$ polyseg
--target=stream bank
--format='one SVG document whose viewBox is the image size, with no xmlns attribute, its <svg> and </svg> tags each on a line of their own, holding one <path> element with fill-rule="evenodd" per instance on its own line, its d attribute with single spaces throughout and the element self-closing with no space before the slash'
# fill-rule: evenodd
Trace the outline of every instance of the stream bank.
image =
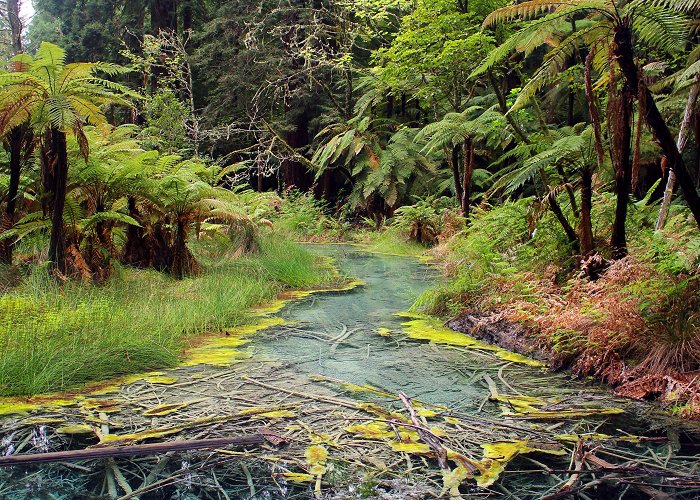
<svg viewBox="0 0 700 500">
<path fill-rule="evenodd" d="M 0 419 L 2 454 L 21 455 L 58 451 L 221 438 L 250 438 L 248 446 L 170 452 L 127 458 L 119 457 L 0 468 L 0 498 L 157 498 L 404 498 L 512 496 L 529 499 L 560 495 L 571 489 L 592 497 L 644 498 L 644 490 L 691 499 L 700 491 L 695 475 L 698 465 L 698 442 L 680 435 L 672 419 L 652 420 L 655 407 L 611 397 L 604 388 L 550 372 L 536 362 L 453 331 L 428 318 L 406 312 L 419 294 L 438 279 L 435 270 L 412 259 L 369 254 L 347 246 L 318 246 L 313 251 L 333 258 L 345 274 L 359 278 L 364 284 L 349 290 L 307 295 L 260 309 L 258 326 L 231 330 L 198 347 L 193 360 L 173 370 L 149 374 L 84 393 L 75 399 L 9 413 Z M 572 457 L 577 459 L 578 472 L 570 473 Z"/>
</svg>

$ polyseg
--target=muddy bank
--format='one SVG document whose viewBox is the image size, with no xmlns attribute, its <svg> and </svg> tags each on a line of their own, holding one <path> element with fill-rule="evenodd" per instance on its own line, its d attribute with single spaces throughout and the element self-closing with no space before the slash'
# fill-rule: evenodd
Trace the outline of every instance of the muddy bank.
<svg viewBox="0 0 700 500">
<path fill-rule="evenodd" d="M 631 366 L 614 352 L 598 353 L 591 350 L 565 356 L 561 355 L 541 341 L 525 326 L 507 318 L 501 313 L 468 312 L 450 320 L 445 324 L 451 329 L 471 336 L 480 340 L 541 361 L 547 362 L 553 371 L 569 370 L 576 376 L 589 376 L 600 382 L 609 386 L 615 395 L 637 400 L 654 401 L 667 408 L 675 402 L 682 401 L 687 402 L 688 412 L 680 411 L 681 416 L 698 419 L 697 411 L 689 411 L 700 406 L 700 395 L 697 382 L 700 378 L 700 371 L 675 374 L 656 374 L 651 368 L 643 365 Z M 693 433 L 698 431 L 697 425 L 693 425 Z"/>
<path fill-rule="evenodd" d="M 467 334 L 480 340 L 541 361 L 549 362 L 551 357 L 547 349 L 536 341 L 524 326 L 504 318 L 501 314 L 473 312 L 468 312 L 448 321 L 447 326 L 456 331 Z"/>
</svg>

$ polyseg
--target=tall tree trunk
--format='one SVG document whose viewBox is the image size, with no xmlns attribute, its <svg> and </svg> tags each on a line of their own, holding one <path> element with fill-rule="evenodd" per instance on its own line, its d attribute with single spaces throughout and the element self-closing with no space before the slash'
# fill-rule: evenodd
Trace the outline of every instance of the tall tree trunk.
<svg viewBox="0 0 700 500">
<path fill-rule="evenodd" d="M 459 146 L 455 145 L 453 147 L 449 157 L 447 159 L 448 162 L 453 174 L 453 178 L 455 186 L 455 195 L 459 204 L 461 205 L 463 197 L 463 193 L 462 184 L 459 167 Z"/>
<path fill-rule="evenodd" d="M 592 170 L 588 168 L 581 169 L 581 201 L 580 220 L 579 235 L 581 255 L 585 257 L 593 253 L 594 247 L 591 212 L 592 208 Z"/>
<path fill-rule="evenodd" d="M 695 108 L 695 104 L 700 93 L 700 76 L 696 76 L 695 82 L 691 88 L 689 96 L 684 113 L 677 139 L 677 147 L 680 153 L 684 150 L 687 144 L 690 127 Z M 668 177 L 660 210 L 656 225 L 656 231 L 661 230 L 665 225 L 676 182 L 676 175 L 674 169 L 669 169 Z"/>
<path fill-rule="evenodd" d="M 151 0 L 151 30 L 156 37 L 160 32 L 171 34 L 177 33 L 177 15 L 176 0 Z M 151 89 L 154 94 L 160 87 L 160 81 L 165 73 L 165 69 L 161 63 L 154 66 L 151 83 Z M 172 53 L 166 51 L 160 56 L 166 60 L 172 58 Z"/>
<path fill-rule="evenodd" d="M 0 233 L 10 229 L 14 223 L 14 218 L 19 191 L 19 185 L 22 160 L 21 156 L 23 145 L 24 133 L 27 128 L 24 124 L 12 129 L 9 135 L 10 171 L 10 180 L 4 217 L 0 218 Z M 7 0 L 6 6 L 13 52 L 15 55 L 22 52 L 22 23 L 19 13 L 19 0 Z M 14 240 L 8 239 L 0 242 L 0 263 L 12 264 Z"/>
<path fill-rule="evenodd" d="M 192 7 L 193 0 L 182 0 L 182 27 L 183 35 L 186 41 L 190 38 L 193 27 L 193 5 Z"/>
<path fill-rule="evenodd" d="M 22 21 L 19 14 L 19 0 L 7 0 L 6 8 L 7 10 L 7 17 L 10 25 L 11 43 L 14 54 L 18 54 L 23 51 L 22 36 L 22 29 L 23 31 Z"/>
<path fill-rule="evenodd" d="M 607 109 L 609 133 L 611 140 L 611 153 L 615 176 L 616 194 L 616 206 L 611 239 L 613 258 L 619 259 L 627 256 L 626 227 L 625 229 L 631 185 L 632 170 L 630 161 L 631 147 L 631 119 L 632 95 L 627 89 L 620 91 L 616 88 L 616 82 L 612 82 L 610 91 Z"/>
<path fill-rule="evenodd" d="M 12 128 L 9 138 L 10 166 L 10 180 L 4 217 L 0 223 L 0 233 L 12 228 L 19 194 L 19 186 L 21 173 L 22 155 L 24 136 L 27 127 L 23 125 Z M 13 259 L 13 248 L 14 242 L 11 238 L 0 242 L 0 262 L 7 264 L 11 264 Z"/>
<path fill-rule="evenodd" d="M 669 163 L 669 168 L 673 170 L 684 195 L 685 200 L 699 227 L 700 227 L 700 197 L 696 189 L 694 181 L 683 160 L 682 156 L 668 127 L 656 104 L 654 97 L 644 82 L 639 76 L 639 70 L 634 59 L 634 51 L 631 32 L 628 26 L 622 25 L 616 28 L 613 38 L 613 54 L 619 65 L 632 91 L 644 101 L 645 113 L 645 120 L 661 148 Z"/>
<path fill-rule="evenodd" d="M 607 109 L 608 126 L 611 143 L 611 156 L 615 177 L 617 199 L 611 239 L 612 255 L 616 260 L 627 256 L 626 228 L 625 228 L 628 209 L 629 197 L 631 189 L 632 167 L 630 162 L 632 131 L 631 125 L 633 96 L 636 95 L 628 80 L 621 82 L 623 88 L 618 88 L 618 76 L 615 65 L 610 63 L 609 94 Z M 620 62 L 619 58 L 614 56 L 621 50 L 627 50 L 618 46 L 626 41 L 618 37 L 617 32 L 610 48 L 610 60 Z"/>
<path fill-rule="evenodd" d="M 474 143 L 472 137 L 467 137 L 464 142 L 463 146 L 464 160 L 463 187 L 463 194 L 461 206 L 463 215 L 467 220 L 469 217 L 471 201 L 472 184 L 472 180 L 474 169 Z"/>
<path fill-rule="evenodd" d="M 65 246 L 65 228 L 63 218 L 66 197 L 68 166 L 66 134 L 62 131 L 53 128 L 49 131 L 51 144 L 50 148 L 53 159 L 54 168 L 53 177 L 53 203 L 51 220 L 52 224 L 48 257 L 52 267 L 62 273 L 67 273 Z"/>
</svg>

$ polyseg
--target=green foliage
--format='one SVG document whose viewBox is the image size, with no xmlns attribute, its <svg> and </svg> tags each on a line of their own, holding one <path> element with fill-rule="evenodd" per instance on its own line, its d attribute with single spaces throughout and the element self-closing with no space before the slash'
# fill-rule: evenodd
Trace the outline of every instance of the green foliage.
<svg viewBox="0 0 700 500">
<path fill-rule="evenodd" d="M 454 215 L 454 200 L 446 197 L 430 198 L 420 199 L 413 205 L 406 205 L 397 209 L 391 221 L 391 225 L 401 229 L 408 233 L 409 238 L 419 243 L 428 244 L 436 243 L 439 235 L 445 230 L 448 218 L 460 218 Z"/>
<path fill-rule="evenodd" d="M 190 109 L 170 90 L 161 90 L 155 95 L 148 99 L 145 106 L 144 113 L 146 120 L 145 126 L 141 134 L 141 141 L 146 149 L 156 149 L 166 154 L 186 154 L 191 151 L 192 147 L 188 133 L 187 125 L 191 117 Z"/>
</svg>

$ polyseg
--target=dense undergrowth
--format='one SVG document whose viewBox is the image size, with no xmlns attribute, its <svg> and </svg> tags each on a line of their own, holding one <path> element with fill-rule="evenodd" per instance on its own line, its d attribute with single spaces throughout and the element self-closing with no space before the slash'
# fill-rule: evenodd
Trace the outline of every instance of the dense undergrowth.
<svg viewBox="0 0 700 500">
<path fill-rule="evenodd" d="M 102 286 L 70 281 L 58 287 L 44 266 L 32 266 L 19 284 L 0 297 L 0 395 L 25 395 L 71 388 L 87 382 L 176 365 L 181 360 L 183 351 L 196 334 L 215 332 L 242 324 L 247 320 L 246 309 L 272 298 L 283 289 L 308 287 L 328 283 L 333 279 L 332 270 L 297 244 L 271 234 L 260 235 L 259 252 L 234 258 L 227 255 L 231 250 L 230 240 L 220 233 L 191 243 L 193 252 L 206 271 L 199 275 L 177 280 L 157 271 L 118 267 L 113 277 Z"/>
<path fill-rule="evenodd" d="M 697 414 L 700 409 L 697 379 L 700 363 L 700 238 L 685 214 L 676 214 L 662 232 L 654 231 L 649 215 L 652 211 L 642 204 L 633 206 L 628 224 L 630 256 L 618 261 L 606 261 L 604 241 L 609 237 L 609 221 L 614 209 L 614 200 L 609 196 L 596 199 L 595 236 L 604 251 L 592 261 L 578 260 L 568 248 L 562 232 L 557 231 L 553 217 L 546 215 L 536 223 L 532 217 L 532 200 L 524 199 L 475 211 L 467 230 L 446 240 L 432 251 L 441 262 L 450 280 L 424 293 L 416 306 L 434 314 L 450 318 L 466 311 L 497 314 L 508 320 L 525 324 L 531 333 L 531 343 L 551 353 L 550 361 L 554 368 L 571 367 L 576 374 L 594 376 L 616 387 L 617 394 L 639 398 L 662 398 L 676 413 Z"/>
</svg>

